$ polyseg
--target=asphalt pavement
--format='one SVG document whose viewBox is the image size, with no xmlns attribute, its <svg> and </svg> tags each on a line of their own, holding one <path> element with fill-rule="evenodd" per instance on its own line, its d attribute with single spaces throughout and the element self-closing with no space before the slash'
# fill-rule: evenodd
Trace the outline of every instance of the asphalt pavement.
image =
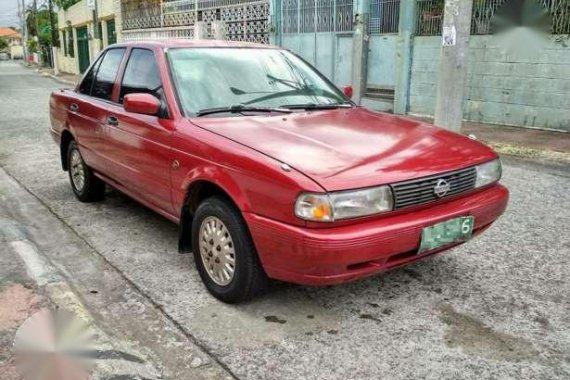
<svg viewBox="0 0 570 380">
<path fill-rule="evenodd" d="M 205 290 L 194 267 L 192 256 L 177 253 L 177 226 L 112 189 L 102 203 L 82 204 L 73 197 L 66 173 L 61 170 L 58 149 L 49 136 L 48 93 L 63 86 L 13 62 L 0 62 L 0 208 L 1 226 L 16 223 L 29 232 L 28 238 L 69 283 L 94 319 L 108 335 L 124 342 L 152 364 L 147 377 L 181 378 L 184 371 L 203 378 L 280 379 L 569 379 L 570 371 L 570 168 L 505 158 L 503 183 L 511 190 L 511 200 L 505 215 L 482 236 L 445 254 L 368 279 L 340 286 L 317 288 L 277 283 L 266 296 L 244 305 L 230 306 L 216 301 Z M 15 263 L 22 259 L 8 247 L 5 236 L 0 243 L 0 263 Z M 0 291 L 19 280 L 21 270 L 14 270 L 17 276 L 0 269 Z"/>
</svg>

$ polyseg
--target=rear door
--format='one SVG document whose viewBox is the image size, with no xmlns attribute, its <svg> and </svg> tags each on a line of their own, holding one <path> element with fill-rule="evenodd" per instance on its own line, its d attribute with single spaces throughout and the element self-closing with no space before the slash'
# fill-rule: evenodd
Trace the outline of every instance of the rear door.
<svg viewBox="0 0 570 380">
<path fill-rule="evenodd" d="M 173 123 L 168 114 L 160 72 L 155 54 L 153 50 L 141 48 L 133 48 L 130 53 L 120 85 L 120 89 L 116 102 L 110 106 L 110 118 L 114 121 L 107 126 L 107 143 L 109 150 L 109 158 L 110 172 L 114 179 L 132 191 L 136 192 L 139 197 L 166 212 L 172 214 L 170 171 L 171 167 L 171 140 L 173 133 Z M 123 106 L 123 100 L 125 96 L 133 93 L 145 93 L 153 95 L 160 100 L 163 105 L 163 109 L 159 115 L 148 115 L 126 112 Z"/>
<path fill-rule="evenodd" d="M 91 68 L 78 87 L 76 96 L 69 105 L 69 119 L 72 130 L 77 140 L 83 157 L 86 163 L 97 171 L 105 172 L 106 167 L 105 158 L 107 149 L 104 138 L 104 129 L 107 123 L 109 106 L 115 81 L 125 50 L 123 47 L 106 51 Z"/>
</svg>

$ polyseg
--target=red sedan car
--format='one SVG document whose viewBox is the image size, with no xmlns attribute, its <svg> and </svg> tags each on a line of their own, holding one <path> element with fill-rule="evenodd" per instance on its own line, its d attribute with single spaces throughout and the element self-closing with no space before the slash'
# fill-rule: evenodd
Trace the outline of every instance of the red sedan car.
<svg viewBox="0 0 570 380">
<path fill-rule="evenodd" d="M 50 98 L 51 134 L 60 147 L 63 170 L 68 170 L 73 192 L 82 202 L 101 200 L 107 183 L 178 224 L 180 252 L 193 252 L 197 268 L 209 292 L 226 303 L 247 300 L 263 289 L 269 278 L 310 285 L 336 284 L 361 278 L 432 255 L 464 242 L 486 229 L 505 211 L 509 191 L 499 183 L 502 166 L 495 151 L 477 141 L 420 122 L 359 107 L 345 94 L 307 63 L 291 52 L 270 46 L 210 41 L 118 43 L 103 51 L 74 90 L 55 91 Z"/>
</svg>

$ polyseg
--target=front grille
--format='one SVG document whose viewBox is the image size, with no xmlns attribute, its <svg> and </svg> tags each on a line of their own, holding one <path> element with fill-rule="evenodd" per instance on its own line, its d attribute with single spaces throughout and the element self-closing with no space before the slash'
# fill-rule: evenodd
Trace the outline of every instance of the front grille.
<svg viewBox="0 0 570 380">
<path fill-rule="evenodd" d="M 394 196 L 394 209 L 399 209 L 412 206 L 420 205 L 465 192 L 474 188 L 477 175 L 475 166 L 469 168 L 455 171 L 407 181 L 398 183 L 392 185 Z M 435 193 L 434 188 L 440 179 L 447 181 L 450 186 L 449 190 L 446 195 L 440 198 Z"/>
</svg>

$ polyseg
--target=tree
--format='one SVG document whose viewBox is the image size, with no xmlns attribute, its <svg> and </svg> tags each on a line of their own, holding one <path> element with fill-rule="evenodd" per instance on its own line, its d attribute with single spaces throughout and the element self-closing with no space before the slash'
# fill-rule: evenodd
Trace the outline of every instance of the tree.
<svg viewBox="0 0 570 380">
<path fill-rule="evenodd" d="M 9 44 L 7 40 L 3 38 L 0 38 L 0 51 L 4 50 L 5 49 L 9 46 Z"/>
<path fill-rule="evenodd" d="M 61 9 L 66 10 L 73 5 L 80 1 L 81 0 L 55 0 L 55 4 Z"/>
<path fill-rule="evenodd" d="M 44 3 L 37 11 L 37 16 L 33 9 L 33 6 L 29 6 L 26 11 L 26 24 L 29 36 L 33 39 L 36 35 L 38 39 L 31 44 L 34 45 L 30 47 L 30 42 L 28 42 L 29 51 L 41 53 L 44 62 L 49 62 L 50 50 L 50 46 L 59 46 L 58 37 L 58 33 L 55 33 L 56 41 L 52 41 L 52 37 L 49 11 L 46 5 Z M 52 11 L 52 17 L 57 21 L 57 14 Z M 57 25 L 54 25 L 54 26 L 57 31 Z"/>
</svg>

